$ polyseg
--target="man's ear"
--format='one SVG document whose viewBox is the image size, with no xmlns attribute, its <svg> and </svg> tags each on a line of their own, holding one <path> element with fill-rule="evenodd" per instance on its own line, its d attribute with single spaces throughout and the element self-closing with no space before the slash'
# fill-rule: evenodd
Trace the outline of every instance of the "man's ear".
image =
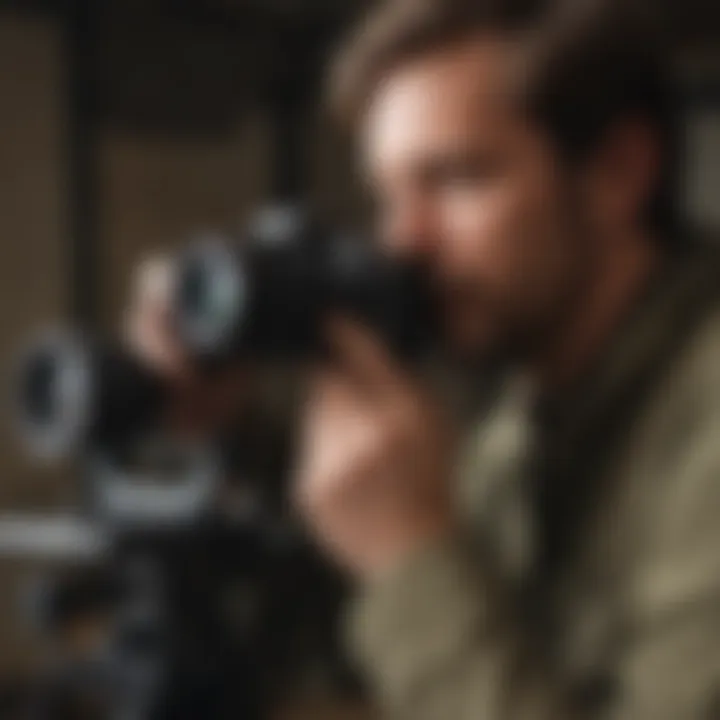
<svg viewBox="0 0 720 720">
<path fill-rule="evenodd" d="M 661 173 L 662 158 L 661 147 L 657 134 L 649 124 L 639 120 L 628 120 L 611 128 L 588 164 L 586 177 L 589 203 L 596 221 L 605 230 L 616 235 L 642 224 L 653 195 L 657 189 Z"/>
</svg>

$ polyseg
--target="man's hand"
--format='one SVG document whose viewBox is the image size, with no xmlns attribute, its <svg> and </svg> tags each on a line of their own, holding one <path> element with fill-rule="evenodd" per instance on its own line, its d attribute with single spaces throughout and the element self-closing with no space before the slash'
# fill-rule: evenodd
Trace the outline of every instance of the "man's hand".
<svg viewBox="0 0 720 720">
<path fill-rule="evenodd" d="M 448 534 L 451 524 L 449 470 L 451 455 L 449 430 L 432 401 L 399 369 L 373 337 L 354 325 L 334 322 L 330 335 L 339 363 L 319 375 L 309 396 L 296 485 L 297 502 L 321 546 L 341 565 L 366 581 L 388 573 L 417 551 Z"/>
</svg>

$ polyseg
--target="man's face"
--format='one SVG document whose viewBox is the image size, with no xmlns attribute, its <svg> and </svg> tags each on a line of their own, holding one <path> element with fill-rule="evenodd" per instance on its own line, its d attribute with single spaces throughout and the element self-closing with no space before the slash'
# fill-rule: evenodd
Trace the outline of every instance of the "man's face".
<svg viewBox="0 0 720 720">
<path fill-rule="evenodd" d="M 425 259 L 433 270 L 443 304 L 446 332 L 451 348 L 464 358 L 479 360 L 496 353 L 529 353 L 549 333 L 571 306 L 587 265 L 581 210 L 572 180 L 558 162 L 545 136 L 514 105 L 509 93 L 510 50 L 499 43 L 476 41 L 405 64 L 388 75 L 372 97 L 361 136 L 364 167 L 378 205 L 380 238 L 391 252 Z"/>
</svg>

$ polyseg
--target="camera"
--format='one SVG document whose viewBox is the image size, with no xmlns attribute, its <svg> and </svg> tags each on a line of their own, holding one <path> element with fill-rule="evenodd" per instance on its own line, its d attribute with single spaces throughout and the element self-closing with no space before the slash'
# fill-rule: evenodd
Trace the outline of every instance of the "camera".
<svg viewBox="0 0 720 720">
<path fill-rule="evenodd" d="M 188 349 L 202 361 L 216 362 L 245 358 L 272 361 L 299 361 L 323 353 L 323 326 L 329 317 L 342 315 L 355 319 L 373 330 L 400 359 L 411 360 L 427 350 L 434 336 L 433 304 L 427 275 L 418 264 L 391 259 L 364 238 L 351 234 L 328 230 L 300 210 L 288 207 L 271 209 L 259 214 L 240 243 L 213 234 L 200 239 L 180 260 L 177 267 L 176 314 L 178 333 Z"/>
</svg>

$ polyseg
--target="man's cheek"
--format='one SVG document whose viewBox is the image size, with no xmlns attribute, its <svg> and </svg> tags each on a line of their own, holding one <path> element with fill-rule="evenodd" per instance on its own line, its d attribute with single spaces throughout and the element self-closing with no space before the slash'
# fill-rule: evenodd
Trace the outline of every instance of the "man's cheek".
<svg viewBox="0 0 720 720">
<path fill-rule="evenodd" d="M 458 238 L 458 246 L 466 261 L 473 259 L 491 261 L 501 253 L 502 249 L 512 244 L 514 234 L 523 223 L 519 218 L 522 213 L 521 204 L 515 194 L 502 187 L 499 187 L 468 195 L 450 220 L 452 231 Z"/>
</svg>

